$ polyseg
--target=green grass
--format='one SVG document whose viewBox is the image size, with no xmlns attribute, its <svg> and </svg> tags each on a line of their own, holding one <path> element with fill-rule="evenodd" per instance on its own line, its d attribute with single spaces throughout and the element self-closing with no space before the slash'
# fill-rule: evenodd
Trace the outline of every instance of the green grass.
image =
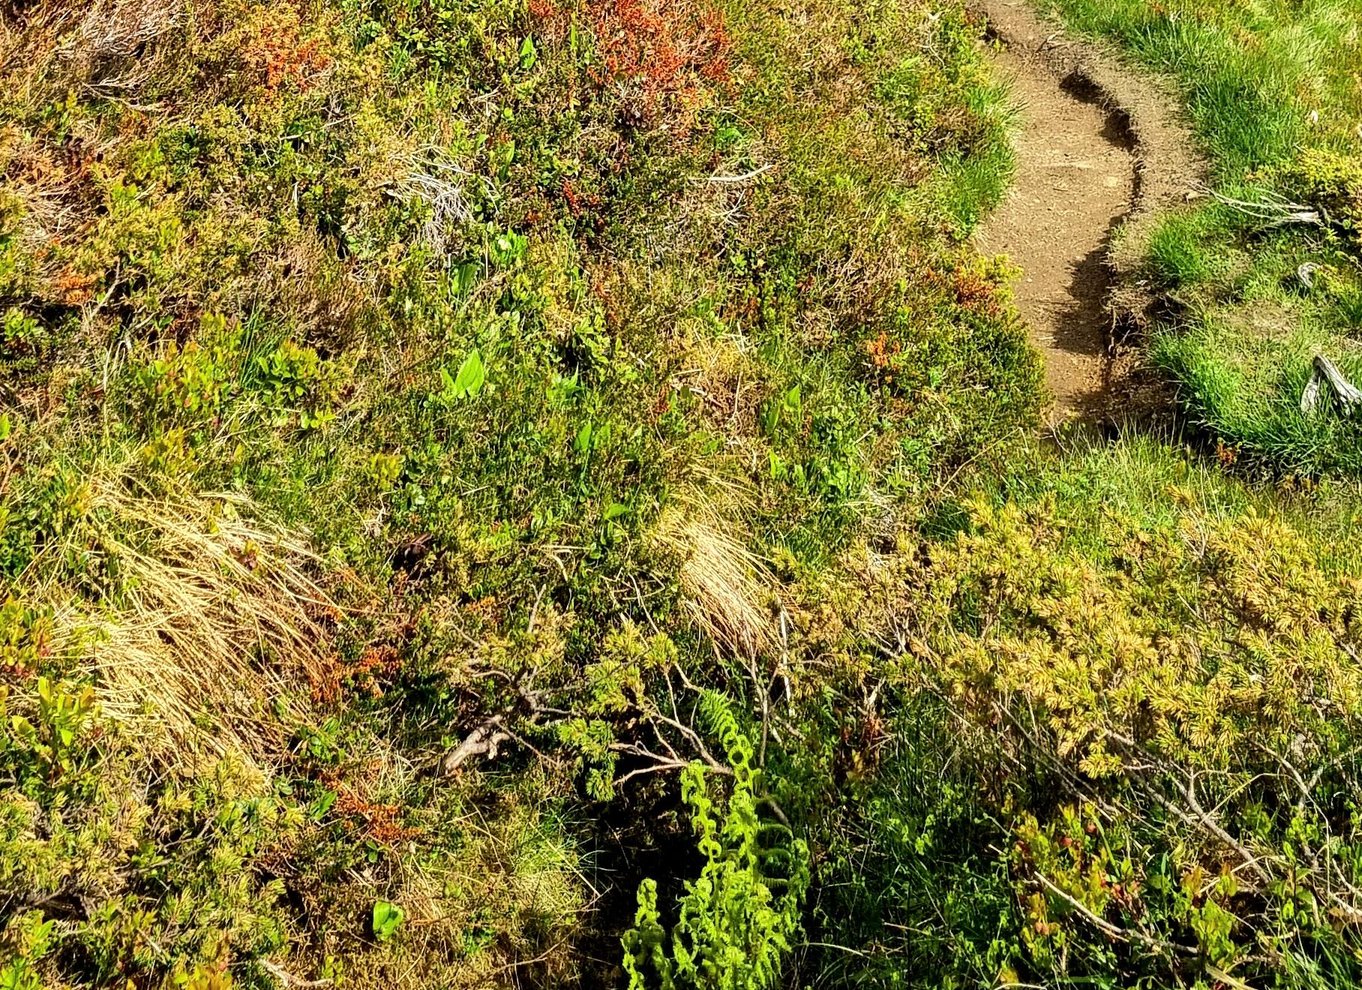
<svg viewBox="0 0 1362 990">
<path fill-rule="evenodd" d="M 0 667 L 0 982 L 8 986 L 283 986 L 298 978 L 459 988 L 514 978 L 549 987 L 614 982 L 638 882 L 656 873 L 668 906 L 689 873 L 649 851 L 675 847 L 689 820 L 676 806 L 679 763 L 700 757 L 693 682 L 741 695 L 752 678 L 743 651 L 789 639 L 777 585 L 820 574 L 953 473 L 1035 423 L 1040 377 L 997 272 L 975 260 L 961 240 L 1002 187 L 1003 115 L 959 6 L 815 4 L 801 20 L 777 5 L 661 5 L 365 0 L 308 4 L 151 0 L 8 25 L 5 96 L 0 101 L 0 290 L 4 315 L 0 556 L 6 647 Z"/>
<path fill-rule="evenodd" d="M 1183 93 L 1192 124 L 1209 152 L 1218 175 L 1223 181 L 1242 182 L 1246 173 L 1293 163 L 1302 144 L 1347 153 L 1355 150 L 1355 124 L 1362 111 L 1362 101 L 1349 74 L 1359 45 L 1354 29 L 1359 10 L 1354 0 L 1320 0 L 1304 3 L 1270 3 L 1234 6 L 1191 0 L 1166 4 L 1135 0 L 1101 3 L 1084 0 L 1053 0 L 1042 5 L 1082 32 L 1108 37 L 1143 65 L 1169 74 Z"/>
<path fill-rule="evenodd" d="M 1269 310 L 1265 320 L 1288 324 L 1260 327 L 1247 311 L 1208 314 L 1180 332 L 1160 334 L 1152 345 L 1152 359 L 1175 375 L 1181 388 L 1197 397 L 1197 415 L 1235 445 L 1227 454 L 1234 458 L 1241 450 L 1310 475 L 1341 472 L 1356 476 L 1362 464 L 1358 424 L 1340 415 L 1307 415 L 1300 410 L 1300 397 L 1312 373 L 1312 359 L 1316 353 L 1329 353 L 1350 380 L 1362 373 L 1362 358 L 1349 338 L 1346 351 L 1314 314 L 1299 315 L 1291 309 Z"/>
<path fill-rule="evenodd" d="M 1357 587 L 1356 493 L 1339 479 L 1252 488 L 1180 446 L 1140 436 L 1056 452 L 1036 444 L 1041 370 L 1009 301 L 1006 266 L 974 255 L 966 240 L 1009 181 L 1008 100 L 992 79 L 975 24 L 957 3 L 556 3 L 513 0 L 341 0 L 313 3 L 132 0 L 75 11 L 38 3 L 7 30 L 0 114 L 0 371 L 0 986 L 43 987 L 533 986 L 653 986 L 668 974 L 687 987 L 1206 984 L 1214 966 L 1262 986 L 1312 987 L 1356 978 L 1357 937 L 1315 909 L 1356 885 Z M 1306 295 L 1280 280 L 1299 246 L 1290 235 L 1246 239 L 1232 215 L 1175 217 L 1158 237 L 1154 276 L 1195 304 L 1207 281 L 1234 280 L 1254 319 L 1273 302 L 1323 338 L 1360 304 L 1339 258 Z M 1217 880 L 1234 851 L 1168 809 L 1190 768 L 1234 840 L 1260 853 L 1269 879 Z M 1274 365 L 1219 367 L 1228 410 Z M 1174 960 L 1111 937 L 1088 917 L 1187 949 Z M 1346 208 L 1347 170 L 1315 162 L 1318 187 Z"/>
<path fill-rule="evenodd" d="M 1360 57 L 1355 27 L 1362 10 L 1353 0 L 1239 6 L 1200 2 L 1154 3 L 1137 0 L 1101 4 L 1080 0 L 1054 0 L 1041 5 L 1080 32 L 1110 40 L 1135 63 L 1167 74 L 1184 97 L 1188 119 L 1210 161 L 1214 188 L 1226 197 L 1253 202 L 1296 202 L 1325 211 L 1326 224 L 1281 228 L 1216 202 L 1166 216 L 1147 244 L 1148 276 L 1173 294 L 1185 310 L 1183 318 L 1155 331 L 1150 349 L 1154 363 L 1176 383 L 1191 418 L 1250 459 L 1287 472 L 1357 471 L 1359 442 L 1354 427 L 1332 414 L 1309 422 L 1296 412 L 1303 380 L 1300 370 L 1319 352 L 1350 368 L 1362 281 L 1355 219 L 1362 184 L 1356 181 L 1362 101 L 1350 69 Z M 1267 304 L 1279 316 L 1248 331 L 1237 325 L 1243 313 Z M 1297 269 L 1306 263 L 1324 266 L 1325 275 L 1308 288 L 1298 282 Z"/>
</svg>

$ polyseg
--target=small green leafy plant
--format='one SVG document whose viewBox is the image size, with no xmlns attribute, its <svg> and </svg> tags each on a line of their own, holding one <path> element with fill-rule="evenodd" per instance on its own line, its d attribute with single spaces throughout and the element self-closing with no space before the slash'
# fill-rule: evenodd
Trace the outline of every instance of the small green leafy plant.
<svg viewBox="0 0 1362 990">
<path fill-rule="evenodd" d="M 381 942 L 392 939 L 400 927 L 405 915 L 401 907 L 389 901 L 380 900 L 375 902 L 372 912 L 372 929 L 374 937 Z"/>
<path fill-rule="evenodd" d="M 713 988 L 717 990 L 761 990 L 775 985 L 800 922 L 800 906 L 810 878 L 806 843 L 792 836 L 786 826 L 761 822 L 756 809 L 760 771 L 752 766 L 754 752 L 723 697 L 708 693 L 702 702 L 702 714 L 722 741 L 735 776 L 726 806 L 714 799 L 704 768 L 694 763 L 682 772 L 682 791 L 705 862 L 698 879 L 687 882 L 678 905 L 678 917 L 669 938 L 659 911 L 657 883 L 648 878 L 640 885 L 635 927 L 624 935 L 624 969 L 628 973 L 630 990 L 688 988 Z"/>
</svg>

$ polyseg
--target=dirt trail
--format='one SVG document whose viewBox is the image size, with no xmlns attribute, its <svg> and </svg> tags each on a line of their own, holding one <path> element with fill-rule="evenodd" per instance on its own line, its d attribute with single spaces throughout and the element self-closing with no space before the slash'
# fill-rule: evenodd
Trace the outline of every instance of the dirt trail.
<svg viewBox="0 0 1362 990">
<path fill-rule="evenodd" d="M 1008 49 L 995 57 L 1011 85 L 1023 119 L 1015 140 L 1017 171 L 1012 188 L 975 239 L 984 252 L 1007 254 L 1023 271 L 1015 290 L 1019 308 L 1044 359 L 1046 381 L 1054 402 L 1048 414 L 1055 421 L 1094 414 L 1103 393 L 1111 320 L 1106 307 L 1110 284 L 1106 245 L 1113 228 L 1130 211 L 1137 184 L 1132 139 L 1091 99 L 1062 84 L 1045 63 Z"/>
<path fill-rule="evenodd" d="M 1037 18 L 1024 0 L 974 0 L 972 7 L 987 20 L 990 37 L 1006 45 L 994 57 L 1022 113 L 1016 141 L 1017 171 L 1009 194 L 975 238 L 981 251 L 1007 254 L 1024 272 L 1016 288 L 1018 306 L 1044 359 L 1047 384 L 1055 401 L 1047 414 L 1051 422 L 1105 418 L 1126 398 L 1110 395 L 1129 358 L 1112 359 L 1125 331 L 1145 326 L 1155 301 L 1138 277 L 1138 262 L 1155 213 L 1186 199 L 1204 171 L 1185 130 L 1172 109 L 1176 104 L 1157 80 L 1127 72 L 1115 59 L 1092 47 L 1066 39 L 1060 29 Z M 1111 248 L 1111 234 L 1118 225 L 1125 227 L 1120 250 Z"/>
</svg>

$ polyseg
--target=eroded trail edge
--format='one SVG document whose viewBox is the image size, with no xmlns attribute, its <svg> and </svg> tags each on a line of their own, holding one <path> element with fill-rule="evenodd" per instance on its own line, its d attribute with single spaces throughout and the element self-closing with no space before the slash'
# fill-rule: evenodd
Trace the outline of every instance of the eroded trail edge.
<svg viewBox="0 0 1362 990">
<path fill-rule="evenodd" d="M 1006 48 L 995 57 L 1023 117 L 1014 140 L 1017 168 L 1013 185 L 975 239 L 981 251 L 1006 255 L 1023 270 L 1015 289 L 1018 307 L 1043 358 L 1047 385 L 1053 401 L 1049 414 L 1054 421 L 1095 415 L 1105 390 L 1110 321 L 1106 307 L 1111 281 L 1106 251 L 1111 233 L 1132 207 L 1136 182 L 1132 137 L 1099 106 L 1063 84 L 1042 61 Z"/>
<path fill-rule="evenodd" d="M 1048 415 L 1052 423 L 1075 419 L 1106 420 L 1127 403 L 1129 370 L 1136 364 L 1123 342 L 1148 324 L 1158 303 L 1139 276 L 1139 264 L 1156 214 L 1192 196 L 1205 169 L 1174 109 L 1176 101 L 1158 80 L 1130 72 L 1102 50 L 1066 38 L 1060 28 L 1042 20 L 1023 2 L 977 0 L 972 8 L 987 21 L 989 37 L 1003 43 L 995 58 L 1002 75 L 1011 81 L 1022 119 L 1016 138 L 1017 170 L 1011 190 L 975 239 L 981 251 L 1007 254 L 1023 273 L 1016 289 L 1018 306 L 1045 361 L 1046 380 L 1054 400 Z"/>
</svg>

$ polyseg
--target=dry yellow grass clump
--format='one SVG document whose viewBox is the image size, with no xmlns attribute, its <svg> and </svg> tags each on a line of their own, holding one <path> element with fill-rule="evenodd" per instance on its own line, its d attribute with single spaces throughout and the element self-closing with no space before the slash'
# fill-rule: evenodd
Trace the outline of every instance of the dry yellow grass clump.
<svg viewBox="0 0 1362 990">
<path fill-rule="evenodd" d="M 195 15 L 191 5 L 183 0 L 101 0 L 92 4 L 46 5 L 21 16 L 13 15 L 0 19 L 0 64 L 6 73 L 15 73 L 28 90 L 59 90 L 63 85 L 81 87 L 107 97 L 125 96 L 145 81 L 156 66 L 151 46 L 171 42 L 174 32 L 183 30 Z"/>
<path fill-rule="evenodd" d="M 120 591 L 98 606 L 54 580 L 32 596 L 53 609 L 56 649 L 79 658 L 79 665 L 94 676 L 103 713 L 146 737 L 153 751 L 183 759 L 231 752 L 262 759 L 283 743 L 283 716 L 298 717 L 309 686 L 326 682 L 326 620 L 338 610 L 310 573 L 318 560 L 301 537 L 261 518 L 250 501 L 238 495 L 216 494 L 168 499 L 130 497 L 115 477 L 104 476 L 89 482 L 87 512 L 104 521 L 103 550 L 119 574 Z"/>
<path fill-rule="evenodd" d="M 709 511 L 693 508 L 689 511 L 678 509 L 663 515 L 654 534 L 655 545 L 680 559 L 679 581 L 682 593 L 699 629 L 719 646 L 748 659 L 773 648 L 778 638 L 771 607 L 776 595 L 773 581 L 762 559 L 748 549 L 737 537 L 733 526 Z"/>
</svg>

